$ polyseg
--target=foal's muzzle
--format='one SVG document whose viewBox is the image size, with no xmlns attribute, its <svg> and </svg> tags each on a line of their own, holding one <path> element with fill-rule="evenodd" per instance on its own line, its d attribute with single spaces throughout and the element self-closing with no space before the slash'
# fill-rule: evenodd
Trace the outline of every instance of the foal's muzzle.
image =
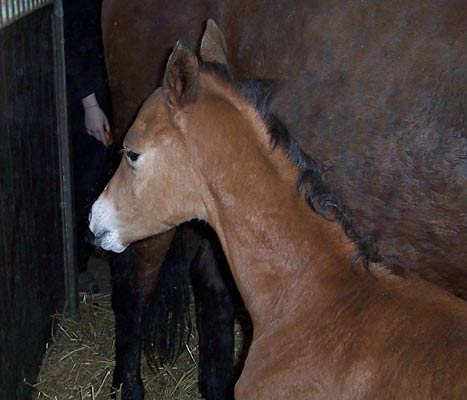
<svg viewBox="0 0 467 400">
<path fill-rule="evenodd" d="M 100 196 L 92 206 L 88 216 L 89 228 L 92 237 L 91 242 L 94 246 L 99 246 L 105 250 L 121 253 L 129 246 L 122 244 L 118 230 L 118 223 L 114 217 L 112 207 Z"/>
</svg>

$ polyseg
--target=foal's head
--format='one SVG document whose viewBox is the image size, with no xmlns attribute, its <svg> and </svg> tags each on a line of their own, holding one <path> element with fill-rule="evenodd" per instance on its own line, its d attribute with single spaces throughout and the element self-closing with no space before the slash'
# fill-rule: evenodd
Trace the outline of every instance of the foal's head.
<svg viewBox="0 0 467 400">
<path fill-rule="evenodd" d="M 239 131 L 244 125 L 245 118 L 237 116 L 239 110 L 224 99 L 229 95 L 240 97 L 237 92 L 226 84 L 220 88 L 214 83 L 223 81 L 201 67 L 195 54 L 181 44 L 177 44 L 168 62 L 162 88 L 157 89 L 145 102 L 124 140 L 123 158 L 117 171 L 92 208 L 90 216 L 90 229 L 95 234 L 97 241 L 104 249 L 121 252 L 132 242 L 163 232 L 183 222 L 193 219 L 207 220 L 207 205 L 210 201 L 208 185 L 200 167 L 207 162 L 203 158 L 209 147 L 216 149 L 220 160 L 228 151 L 212 136 L 212 131 L 222 131 L 225 137 L 230 130 Z M 234 118 L 223 118 L 230 113 Z M 235 108 L 235 113 L 225 112 Z M 244 114 L 250 111 L 245 107 Z M 242 138 L 242 143 L 249 139 Z"/>
</svg>

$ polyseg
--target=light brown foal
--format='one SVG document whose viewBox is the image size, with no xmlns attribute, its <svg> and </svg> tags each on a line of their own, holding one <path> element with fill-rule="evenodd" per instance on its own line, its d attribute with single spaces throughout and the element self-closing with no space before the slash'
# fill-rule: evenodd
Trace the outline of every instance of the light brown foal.
<svg viewBox="0 0 467 400">
<path fill-rule="evenodd" d="M 236 399 L 357 399 L 467 398 L 467 307 L 465 303 L 427 283 L 412 277 L 395 275 L 379 264 L 372 264 L 373 277 L 361 270 L 353 274 L 349 266 L 358 246 L 344 234 L 340 224 L 327 221 L 312 211 L 297 187 L 299 171 L 280 147 L 273 147 L 267 125 L 260 114 L 236 89 L 217 74 L 200 66 L 196 56 L 179 43 L 169 59 L 163 85 L 148 98 L 124 140 L 125 154 L 117 172 L 92 208 L 90 227 L 103 249 L 120 252 L 133 242 L 165 231 L 192 218 L 206 221 L 216 230 L 254 325 L 254 336 L 244 369 L 235 389 Z"/>
</svg>

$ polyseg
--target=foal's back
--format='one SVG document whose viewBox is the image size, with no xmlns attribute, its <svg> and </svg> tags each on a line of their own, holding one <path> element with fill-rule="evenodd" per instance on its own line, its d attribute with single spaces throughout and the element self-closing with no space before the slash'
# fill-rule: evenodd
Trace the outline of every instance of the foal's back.
<svg viewBox="0 0 467 400">
<path fill-rule="evenodd" d="M 361 273 L 356 276 L 343 266 L 342 275 L 333 277 L 334 282 L 324 277 L 321 290 L 310 292 L 309 287 L 316 288 L 316 282 L 308 282 L 305 275 L 297 277 L 301 287 L 282 294 L 283 301 L 275 309 L 282 312 L 271 317 L 271 323 L 255 336 L 238 389 L 238 398 L 257 399 L 285 398 L 290 399 L 353 399 L 357 398 L 376 399 L 403 399 L 434 398 L 464 399 L 467 392 L 467 315 L 465 303 L 418 278 L 393 276 L 385 270 L 376 271 L 376 279 Z"/>
</svg>

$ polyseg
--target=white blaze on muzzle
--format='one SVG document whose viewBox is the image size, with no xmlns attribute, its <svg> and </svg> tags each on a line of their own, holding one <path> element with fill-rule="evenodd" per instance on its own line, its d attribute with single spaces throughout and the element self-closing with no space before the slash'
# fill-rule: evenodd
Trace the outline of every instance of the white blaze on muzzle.
<svg viewBox="0 0 467 400">
<path fill-rule="evenodd" d="M 109 202 L 101 195 L 94 203 L 89 214 L 89 228 L 95 237 L 95 244 L 101 247 L 105 250 L 121 253 L 129 246 L 127 245 L 123 245 L 119 236 L 119 223 L 115 216 L 115 210 L 111 203 Z"/>
</svg>

